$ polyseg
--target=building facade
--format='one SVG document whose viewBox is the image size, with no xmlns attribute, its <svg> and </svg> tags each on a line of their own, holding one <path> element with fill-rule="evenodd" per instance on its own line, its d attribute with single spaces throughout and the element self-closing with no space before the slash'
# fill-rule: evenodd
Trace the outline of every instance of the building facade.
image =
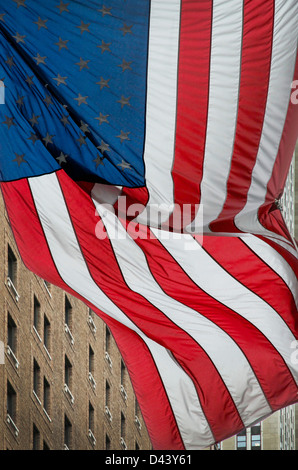
<svg viewBox="0 0 298 470">
<path fill-rule="evenodd" d="M 0 450 L 125 450 L 151 450 L 151 443 L 135 397 L 127 371 L 112 335 L 104 323 L 82 303 L 56 287 L 48 284 L 27 270 L 20 259 L 10 228 L 1 196 L 0 201 L 0 264 L 2 268 L 0 278 L 0 404 Z"/>
</svg>

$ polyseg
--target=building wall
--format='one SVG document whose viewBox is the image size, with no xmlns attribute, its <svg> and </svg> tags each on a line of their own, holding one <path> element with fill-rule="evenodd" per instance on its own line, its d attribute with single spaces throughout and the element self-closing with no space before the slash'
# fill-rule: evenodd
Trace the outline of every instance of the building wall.
<svg viewBox="0 0 298 470">
<path fill-rule="evenodd" d="M 106 354 L 106 325 L 77 299 L 66 295 L 63 291 L 53 286 L 46 285 L 44 281 L 28 271 L 21 261 L 10 230 L 2 199 L 0 197 L 0 265 L 2 269 L 0 273 L 0 339 L 5 345 L 5 364 L 0 366 L 0 449 L 27 450 L 35 448 L 57 450 L 67 448 L 79 450 L 124 449 L 151 449 L 151 445 L 143 419 L 137 407 L 131 383 L 114 339 L 110 337 L 108 354 Z M 16 279 L 12 287 L 8 282 L 8 245 L 17 259 Z M 12 396 L 8 391 L 8 382 L 16 394 L 16 412 L 12 420 L 7 416 L 7 401 Z M 7 348 L 8 334 L 12 330 L 16 332 L 17 341 L 13 349 Z M 34 298 L 39 301 L 39 322 L 34 321 Z M 71 425 L 70 440 L 66 440 L 65 423 L 66 418 Z M 66 378 L 65 361 L 72 366 L 68 369 L 70 378 L 69 386 L 65 387 Z M 69 303 L 71 307 L 67 328 L 65 322 L 65 307 Z M 49 408 L 43 391 L 50 389 Z M 109 397 L 106 396 L 106 383 L 109 384 Z M 38 373 L 34 374 L 34 364 L 38 364 Z M 121 413 L 124 424 L 121 432 Z M 12 320 L 17 328 L 11 328 Z M 88 411 L 92 406 L 94 413 Z M 45 319 L 48 326 L 44 328 Z"/>
</svg>

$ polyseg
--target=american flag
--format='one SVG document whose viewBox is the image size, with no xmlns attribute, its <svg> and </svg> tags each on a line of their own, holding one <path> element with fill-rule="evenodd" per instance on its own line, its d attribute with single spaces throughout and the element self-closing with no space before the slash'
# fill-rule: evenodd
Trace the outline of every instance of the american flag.
<svg viewBox="0 0 298 470">
<path fill-rule="evenodd" d="M 0 106 L 0 173 L 1 189 L 19 251 L 26 266 L 36 274 L 81 299 L 101 317 L 110 328 L 125 361 L 154 449 L 199 450 L 237 433 L 282 408 L 298 401 L 297 339 L 298 269 L 296 244 L 284 222 L 279 205 L 298 135 L 298 107 L 292 98 L 293 84 L 298 78 L 297 44 L 298 32 L 298 5 L 296 0 L 146 0 L 77 1 L 0 0 L 0 78 L 5 88 L 5 103 Z M 180 213 L 187 206 L 186 218 Z"/>
</svg>

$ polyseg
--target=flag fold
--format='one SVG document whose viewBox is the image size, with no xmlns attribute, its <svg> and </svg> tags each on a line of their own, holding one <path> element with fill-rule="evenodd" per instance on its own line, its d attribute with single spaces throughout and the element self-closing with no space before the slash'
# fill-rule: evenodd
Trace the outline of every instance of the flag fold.
<svg viewBox="0 0 298 470">
<path fill-rule="evenodd" d="M 24 264 L 34 273 L 84 301 L 109 326 L 126 364 L 154 449 L 199 450 L 228 438 L 286 406 L 297 402 L 298 390 L 298 254 L 294 236 L 287 227 L 280 203 L 298 135 L 298 107 L 293 98 L 293 85 L 298 79 L 297 41 L 298 37 L 298 5 L 296 0 L 112 0 L 106 4 L 89 0 L 71 1 L 9 0 L 0 3 L 0 78 L 5 88 L 5 102 L 0 105 L 0 184 L 11 226 Z"/>
</svg>

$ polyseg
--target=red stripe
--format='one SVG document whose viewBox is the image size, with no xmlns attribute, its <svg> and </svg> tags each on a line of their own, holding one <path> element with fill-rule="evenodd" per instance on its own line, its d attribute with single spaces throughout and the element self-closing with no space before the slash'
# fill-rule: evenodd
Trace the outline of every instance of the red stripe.
<svg viewBox="0 0 298 470">
<path fill-rule="evenodd" d="M 262 214 L 265 208 L 269 206 L 270 207 L 275 200 L 280 198 L 283 192 L 296 144 L 298 136 L 298 106 L 294 101 L 291 95 L 286 119 L 280 144 L 276 160 L 274 166 L 272 174 L 267 186 L 267 190 L 266 199 L 264 205 L 260 208 L 259 213 Z M 294 76 L 293 81 L 298 80 L 298 51 L 297 56 Z"/>
<path fill-rule="evenodd" d="M 207 294 L 191 280 L 178 264 L 173 262 L 173 258 L 161 245 L 150 232 L 151 239 L 143 237 L 136 241 L 146 255 L 151 271 L 158 282 L 166 293 L 180 302 L 197 311 L 220 327 L 235 341 L 242 350 L 252 367 L 268 401 L 272 409 L 276 410 L 283 406 L 295 402 L 297 398 L 297 386 L 283 359 L 272 345 L 260 331 L 245 319 Z M 295 305 L 292 296 L 286 295 L 286 299 L 279 299 L 280 303 L 289 309 Z M 284 285 L 277 276 L 272 276 L 272 282 L 276 282 L 275 288 L 279 288 L 280 284 Z M 239 240 L 235 239 L 237 245 L 231 251 L 231 243 L 234 239 L 229 239 L 229 252 L 237 250 Z M 215 237 L 209 237 L 212 248 Z M 215 245 L 221 252 L 225 247 Z M 293 323 L 297 327 L 297 321 L 291 318 Z M 274 289 L 274 292 L 284 292 Z M 285 294 L 289 294 L 287 288 Z M 252 255 L 252 252 L 246 254 Z M 220 279 L 214 281 L 220 282 Z"/>
<path fill-rule="evenodd" d="M 227 197 L 222 211 L 216 220 L 209 225 L 213 232 L 240 232 L 234 224 L 234 218 L 242 209 L 245 205 L 248 191 L 251 184 L 251 176 L 257 156 L 261 138 L 265 113 L 269 83 L 274 21 L 274 0 L 244 0 L 244 25 L 239 106 L 235 142 L 229 178 L 227 184 Z"/>
<path fill-rule="evenodd" d="M 261 225 L 269 231 L 273 232 L 273 238 L 275 233 L 285 238 L 284 243 L 291 243 L 291 248 L 295 249 L 293 244 L 291 235 L 286 225 L 280 210 L 275 203 L 269 203 L 267 202 L 259 208 L 258 215 L 258 219 Z"/>
<path fill-rule="evenodd" d="M 184 447 L 175 422 L 171 408 L 160 378 L 151 355 L 147 347 L 137 334 L 109 317 L 89 303 L 66 285 L 59 275 L 52 258 L 36 211 L 29 186 L 25 179 L 11 183 L 0 183 L 12 228 L 22 259 L 27 268 L 35 273 L 40 277 L 68 292 L 91 307 L 111 329 L 126 364 L 153 446 L 157 449 L 170 449 L 183 450 Z M 85 204 L 90 206 L 90 198 L 81 190 L 72 183 L 71 197 L 78 204 L 77 208 L 82 208 Z M 154 400 L 152 400 L 152 390 L 154 390 Z"/>
<path fill-rule="evenodd" d="M 259 238 L 276 250 L 286 261 L 292 269 L 298 279 L 298 261 L 296 257 L 285 248 L 267 237 L 259 236 L 257 235 L 258 239 Z"/>
<path fill-rule="evenodd" d="M 199 2 L 195 0 L 181 0 L 181 15 L 179 57 L 178 88 L 176 134 L 175 157 L 172 172 L 174 187 L 174 200 L 177 205 L 191 204 L 192 221 L 195 215 L 195 206 L 200 200 L 200 182 L 202 177 L 208 114 L 209 84 L 212 14 L 213 4 L 212 0 L 204 0 Z M 170 228 L 176 222 L 172 215 L 170 219 Z M 191 222 L 185 221 L 184 226 Z"/>
<path fill-rule="evenodd" d="M 256 255 L 251 250 L 248 246 L 237 237 L 230 239 L 226 237 L 204 237 L 204 249 L 229 273 L 242 284 L 264 300 L 280 315 L 291 330 L 294 336 L 298 338 L 298 320 L 297 311 L 293 295 L 283 280 L 263 261 Z M 231 239 L 233 244 L 231 249 Z"/>
<path fill-rule="evenodd" d="M 95 230 L 86 232 L 83 227 L 97 227 L 97 231 L 103 229 L 102 223 L 95 214 L 93 202 L 85 199 L 84 206 L 77 204 L 73 183 L 61 172 L 59 178 L 65 196 L 68 202 L 69 211 L 87 264 L 94 280 L 121 310 L 149 337 L 170 350 L 175 358 L 191 378 L 197 390 L 203 410 L 210 425 L 216 441 L 226 438 L 226 429 L 234 429 L 238 431 L 244 427 L 236 408 L 220 376 L 205 352 L 190 336 L 172 322 L 160 311 L 143 297 L 129 289 L 124 280 L 114 255 L 110 242 L 107 238 L 99 241 L 94 235 Z M 104 272 L 99 267 L 103 265 L 105 266 Z M 218 401 L 218 393 L 222 398 Z M 175 265 L 172 259 L 170 265 Z M 100 253 L 98 259 L 96 253 Z"/>
</svg>

